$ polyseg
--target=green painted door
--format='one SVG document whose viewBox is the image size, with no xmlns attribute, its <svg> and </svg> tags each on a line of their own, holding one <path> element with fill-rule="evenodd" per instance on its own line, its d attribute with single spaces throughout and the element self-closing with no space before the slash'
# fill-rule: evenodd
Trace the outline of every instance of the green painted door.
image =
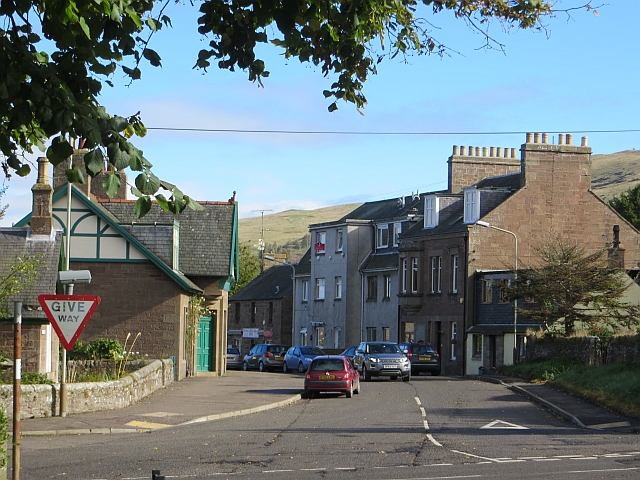
<svg viewBox="0 0 640 480">
<path fill-rule="evenodd" d="M 211 330 L 212 322 L 212 317 L 202 317 L 199 322 L 198 328 L 199 330 L 198 336 L 197 359 L 197 371 L 210 371 L 212 362 L 211 364 L 212 328 Z"/>
</svg>

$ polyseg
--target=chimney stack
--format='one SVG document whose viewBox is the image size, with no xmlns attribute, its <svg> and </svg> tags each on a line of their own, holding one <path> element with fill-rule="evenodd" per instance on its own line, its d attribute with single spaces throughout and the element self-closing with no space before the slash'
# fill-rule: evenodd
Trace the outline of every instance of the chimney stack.
<svg viewBox="0 0 640 480">
<path fill-rule="evenodd" d="M 53 225 L 52 214 L 52 197 L 53 189 L 48 182 L 48 169 L 49 163 L 47 157 L 38 157 L 38 174 L 37 183 L 32 187 L 33 197 L 32 211 L 30 225 L 32 235 L 51 235 Z"/>
</svg>

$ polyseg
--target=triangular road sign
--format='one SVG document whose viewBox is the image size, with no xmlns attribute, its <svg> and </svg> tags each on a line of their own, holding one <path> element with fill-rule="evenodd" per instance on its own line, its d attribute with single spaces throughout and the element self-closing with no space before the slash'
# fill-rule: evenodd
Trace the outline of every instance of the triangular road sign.
<svg viewBox="0 0 640 480">
<path fill-rule="evenodd" d="M 57 334 L 63 346 L 66 350 L 71 350 L 90 317 L 94 312 L 101 300 L 99 296 L 57 295 L 43 294 L 38 297 L 39 302 Z"/>
<path fill-rule="evenodd" d="M 480 427 L 482 429 L 520 429 L 518 430 L 529 429 L 526 427 L 511 423 L 499 420 L 496 420 L 484 426 Z"/>
</svg>

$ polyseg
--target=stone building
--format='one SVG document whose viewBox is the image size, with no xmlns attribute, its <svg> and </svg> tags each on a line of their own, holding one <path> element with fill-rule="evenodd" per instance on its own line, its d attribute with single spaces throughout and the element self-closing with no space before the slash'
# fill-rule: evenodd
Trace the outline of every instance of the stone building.
<svg viewBox="0 0 640 480">
<path fill-rule="evenodd" d="M 502 315 L 495 315 L 490 305 L 501 303 L 500 294 L 492 294 L 492 286 L 513 276 L 517 258 L 528 265 L 536 265 L 535 248 L 544 238 L 556 234 L 576 242 L 594 252 L 611 244 L 615 224 L 619 235 L 620 247 L 617 251 L 617 262 L 627 270 L 636 269 L 640 258 L 639 232 L 591 191 L 591 151 L 585 136 L 579 146 L 573 144 L 571 135 L 558 135 L 558 144 L 550 144 L 548 134 L 529 134 L 520 149 L 521 159 L 514 158 L 515 149 L 468 147 L 455 147 L 449 162 L 449 187 L 447 191 L 425 195 L 424 222 L 400 236 L 401 289 L 400 300 L 400 340 L 423 340 L 433 342 L 440 350 L 444 374 L 477 373 L 478 367 L 494 360 L 497 365 L 513 363 L 513 352 L 522 352 L 522 342 L 528 324 L 518 322 L 511 305 L 499 307 Z M 407 275 L 402 274 L 405 262 Z"/>
</svg>

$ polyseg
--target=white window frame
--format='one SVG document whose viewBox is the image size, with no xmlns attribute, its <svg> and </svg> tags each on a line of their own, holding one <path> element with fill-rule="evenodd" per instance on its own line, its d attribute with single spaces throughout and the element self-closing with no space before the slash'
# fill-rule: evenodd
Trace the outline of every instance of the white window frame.
<svg viewBox="0 0 640 480">
<path fill-rule="evenodd" d="M 309 285 L 309 281 L 307 280 L 303 280 L 302 283 L 302 289 L 301 287 L 302 293 L 302 302 L 308 302 Z"/>
<path fill-rule="evenodd" d="M 316 241 L 314 244 L 314 253 L 317 254 L 324 254 L 326 250 L 326 233 L 327 232 L 324 231 L 320 232 L 316 232 Z M 316 249 L 316 245 L 320 246 L 321 245 L 323 247 Z"/>
<path fill-rule="evenodd" d="M 455 349 L 457 342 L 457 323 L 452 321 L 451 326 L 451 339 L 450 356 L 450 360 L 456 360 L 456 354 Z"/>
<path fill-rule="evenodd" d="M 464 190 L 464 223 L 474 223 L 479 220 L 480 216 L 480 192 L 475 188 L 469 188 Z"/>
<path fill-rule="evenodd" d="M 384 275 L 383 279 L 384 281 L 384 287 L 383 285 L 384 291 L 384 297 L 382 298 L 388 299 L 392 298 L 391 297 L 392 282 L 391 275 Z"/>
<path fill-rule="evenodd" d="M 408 266 L 408 262 L 407 258 L 403 258 L 402 260 L 401 285 L 401 292 L 406 294 L 407 290 L 407 282 Z"/>
<path fill-rule="evenodd" d="M 335 299 L 341 299 L 342 297 L 342 276 L 336 276 L 335 279 Z"/>
<path fill-rule="evenodd" d="M 340 230 L 336 230 L 336 244 L 335 251 L 338 253 L 342 252 L 344 247 L 343 243 L 344 239 L 343 234 L 343 229 L 338 229 Z"/>
<path fill-rule="evenodd" d="M 418 293 L 419 273 L 419 257 L 412 257 L 411 268 L 411 293 Z"/>
<path fill-rule="evenodd" d="M 388 248 L 389 242 L 389 231 L 388 224 L 377 225 L 377 248 Z M 384 234 L 386 237 L 386 242 L 383 236 Z"/>
<path fill-rule="evenodd" d="M 451 277 L 451 292 L 455 294 L 458 293 L 458 287 L 457 289 L 458 281 L 458 273 L 459 275 L 458 266 L 458 255 L 456 254 L 451 256 L 451 270 L 452 268 Z"/>
<path fill-rule="evenodd" d="M 442 256 L 432 256 L 431 259 L 431 278 L 430 293 L 441 293 L 441 285 L 442 263 Z"/>
<path fill-rule="evenodd" d="M 424 218 L 424 228 L 433 228 L 437 226 L 439 222 L 439 199 L 436 195 L 433 195 L 425 197 Z"/>
<path fill-rule="evenodd" d="M 395 224 L 394 222 L 393 235 L 393 246 L 396 247 L 399 245 L 399 236 L 402 231 L 402 223 L 398 222 L 396 222 Z"/>
<path fill-rule="evenodd" d="M 325 298 L 325 278 L 316 278 L 315 297 L 316 300 L 324 300 Z"/>
</svg>

